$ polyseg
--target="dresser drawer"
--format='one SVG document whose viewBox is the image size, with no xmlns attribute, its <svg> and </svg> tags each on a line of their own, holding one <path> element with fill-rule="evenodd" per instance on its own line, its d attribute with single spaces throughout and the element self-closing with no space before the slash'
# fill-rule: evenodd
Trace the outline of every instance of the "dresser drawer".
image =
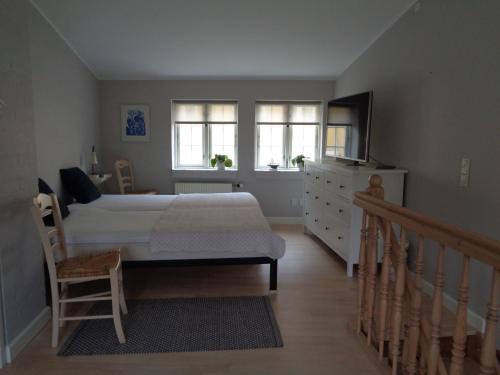
<svg viewBox="0 0 500 375">
<path fill-rule="evenodd" d="M 349 248 L 348 243 L 349 227 L 343 223 L 334 216 L 325 213 L 324 217 L 322 231 L 323 229 L 323 234 L 329 245 L 345 259 L 349 258 Z"/>
<path fill-rule="evenodd" d="M 307 215 L 306 216 L 306 220 L 305 218 L 306 225 L 309 229 L 316 233 L 321 233 L 324 226 L 323 220 L 323 216 L 322 212 L 318 212 L 317 210 L 313 210 Z"/>
<path fill-rule="evenodd" d="M 345 224 L 350 226 L 351 214 L 351 207 L 352 207 L 349 203 L 339 199 L 333 199 L 329 200 L 328 197 L 325 201 L 325 208 L 327 213 L 333 216 Z"/>
<path fill-rule="evenodd" d="M 337 181 L 337 177 L 336 173 L 332 172 L 324 172 L 324 188 L 329 191 L 332 192 L 336 192 L 335 189 L 336 189 Z"/>
<path fill-rule="evenodd" d="M 341 175 L 342 174 L 337 174 L 336 190 L 337 194 L 338 194 L 349 199 L 352 199 L 352 180 L 351 176 Z"/>
<path fill-rule="evenodd" d="M 315 189 L 306 189 L 305 194 L 305 206 L 313 208 L 319 211 L 323 209 L 324 204 L 324 200 L 325 198 L 323 192 Z"/>
<path fill-rule="evenodd" d="M 305 180 L 306 184 L 309 184 L 323 188 L 322 183 L 323 185 L 323 172 L 321 169 L 310 166 L 306 164 L 306 169 L 305 167 L 306 173 L 306 178 Z"/>
<path fill-rule="evenodd" d="M 305 182 L 306 184 L 310 184 L 312 185 L 313 183 L 315 171 L 316 169 L 307 164 L 305 166 Z"/>
<path fill-rule="evenodd" d="M 346 226 L 342 224 L 338 225 L 334 228 L 334 235 L 333 242 L 336 248 L 337 248 L 346 256 L 350 255 L 349 254 L 349 227 Z"/>
</svg>

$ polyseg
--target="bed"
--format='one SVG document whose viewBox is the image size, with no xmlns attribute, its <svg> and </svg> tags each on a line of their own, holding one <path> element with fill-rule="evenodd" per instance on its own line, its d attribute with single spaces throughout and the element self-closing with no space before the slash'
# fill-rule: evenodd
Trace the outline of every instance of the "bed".
<svg viewBox="0 0 500 375">
<path fill-rule="evenodd" d="M 120 247 L 125 266 L 159 266 L 265 264 L 270 264 L 270 290 L 277 290 L 277 261 L 285 254 L 285 243 L 283 239 L 272 232 L 255 197 L 248 193 L 223 193 L 218 194 L 154 195 L 146 196 L 124 195 L 103 195 L 98 199 L 88 204 L 73 204 L 69 206 L 71 213 L 64 221 L 65 232 L 70 256 L 84 255 L 92 251 Z"/>
</svg>

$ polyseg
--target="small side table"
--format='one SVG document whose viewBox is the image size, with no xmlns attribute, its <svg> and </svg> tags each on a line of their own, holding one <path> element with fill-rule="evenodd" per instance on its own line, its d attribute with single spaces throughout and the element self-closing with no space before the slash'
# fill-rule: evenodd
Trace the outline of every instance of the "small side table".
<svg viewBox="0 0 500 375">
<path fill-rule="evenodd" d="M 108 180 L 111 179 L 112 175 L 113 174 L 89 174 L 89 177 L 92 182 L 97 186 L 101 185 L 102 184 Z"/>
</svg>

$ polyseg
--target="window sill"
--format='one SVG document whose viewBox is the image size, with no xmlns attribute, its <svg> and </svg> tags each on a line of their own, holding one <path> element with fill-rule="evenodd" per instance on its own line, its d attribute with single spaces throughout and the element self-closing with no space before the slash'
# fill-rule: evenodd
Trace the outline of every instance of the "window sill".
<svg viewBox="0 0 500 375">
<path fill-rule="evenodd" d="M 264 169 L 255 169 L 254 172 L 255 177 L 261 179 L 276 179 L 299 180 L 304 180 L 304 175 L 303 171 L 300 171 L 296 168 L 291 168 L 289 169 L 280 169 L 276 170 Z"/>
<path fill-rule="evenodd" d="M 184 169 L 172 169 L 172 177 L 177 178 L 195 178 L 218 179 L 223 179 L 234 178 L 238 176 L 238 169 L 229 169 L 223 170 L 203 168 L 198 169 L 192 168 L 186 168 Z"/>
</svg>

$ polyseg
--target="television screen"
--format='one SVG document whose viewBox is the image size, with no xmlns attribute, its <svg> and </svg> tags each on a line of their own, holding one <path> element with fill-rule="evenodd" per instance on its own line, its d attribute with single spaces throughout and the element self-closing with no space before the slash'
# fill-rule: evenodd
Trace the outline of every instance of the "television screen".
<svg viewBox="0 0 500 375">
<path fill-rule="evenodd" d="M 325 156 L 327 156 L 350 160 L 368 162 L 369 139 L 371 116 L 372 92 L 366 92 L 346 97 L 332 100 L 328 104 L 328 109 L 327 128 L 325 144 Z"/>
</svg>

